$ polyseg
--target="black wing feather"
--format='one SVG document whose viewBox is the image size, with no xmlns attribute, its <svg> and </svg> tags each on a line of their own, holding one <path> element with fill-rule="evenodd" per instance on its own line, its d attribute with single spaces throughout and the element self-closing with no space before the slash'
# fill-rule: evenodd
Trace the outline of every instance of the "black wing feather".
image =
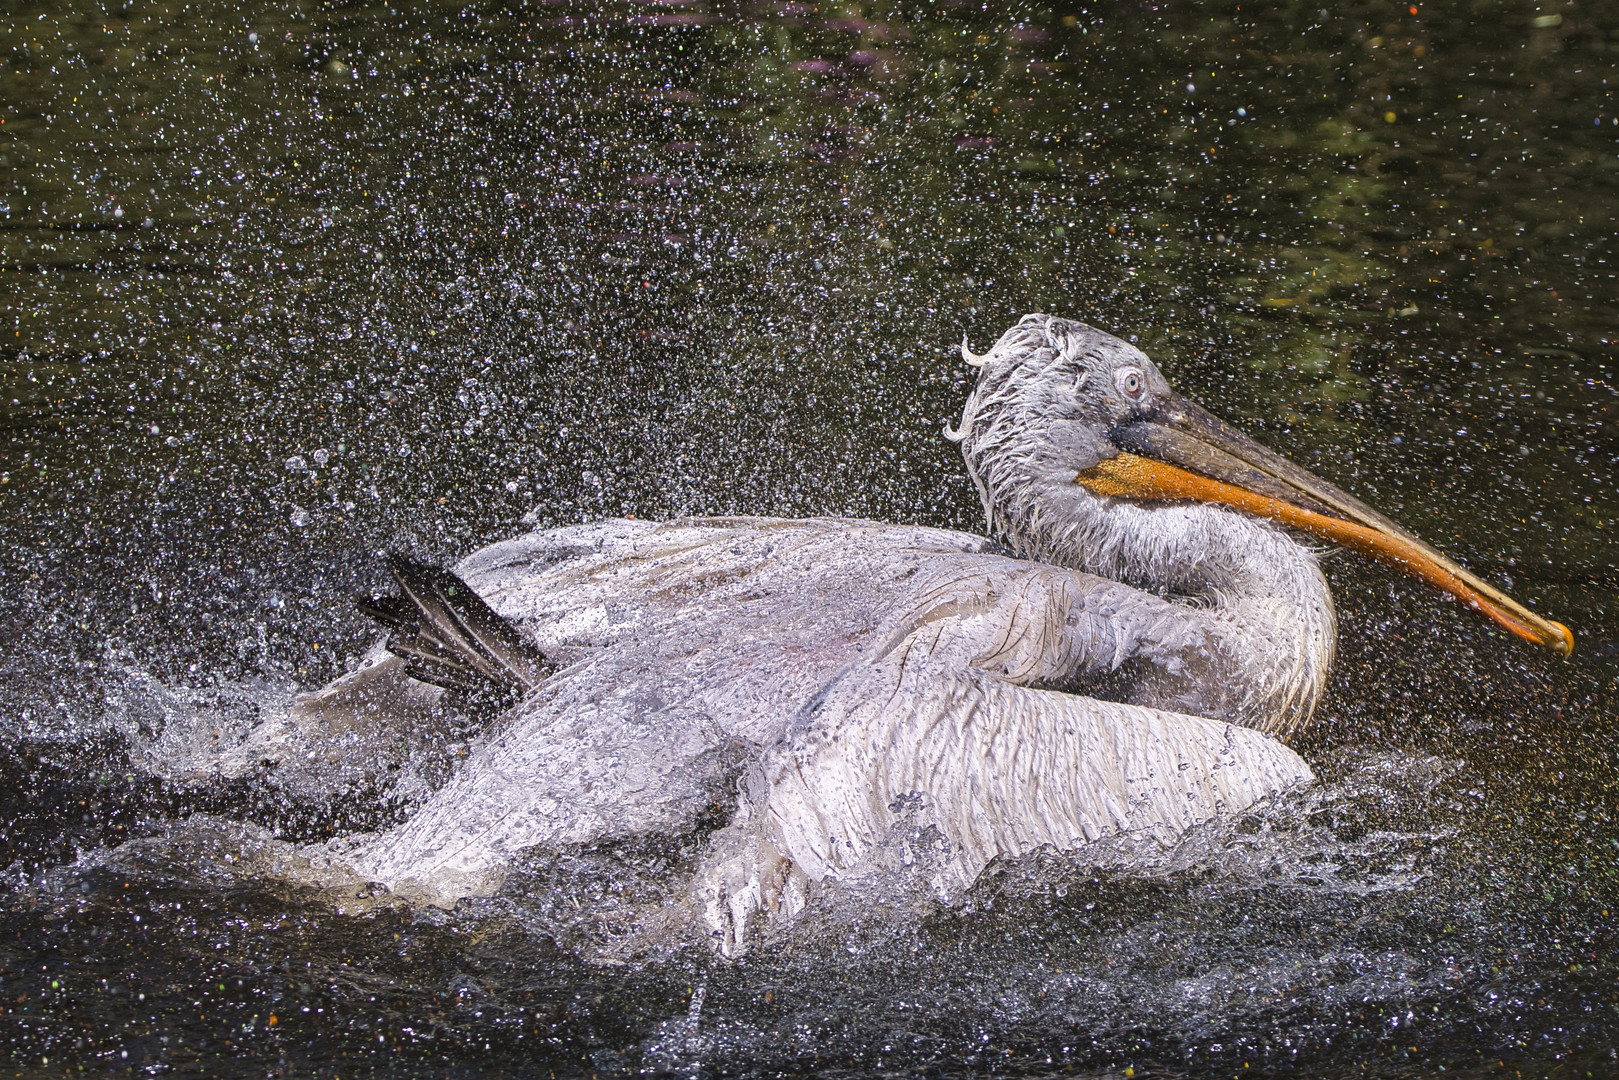
<svg viewBox="0 0 1619 1080">
<path fill-rule="evenodd" d="M 544 655 L 481 599 L 465 582 L 449 571 L 390 552 L 388 565 L 403 595 L 362 598 L 358 603 L 362 612 L 391 628 L 386 648 L 407 660 L 406 672 L 419 680 L 457 690 L 477 690 L 491 685 L 520 694 L 540 684 L 553 668 Z"/>
</svg>

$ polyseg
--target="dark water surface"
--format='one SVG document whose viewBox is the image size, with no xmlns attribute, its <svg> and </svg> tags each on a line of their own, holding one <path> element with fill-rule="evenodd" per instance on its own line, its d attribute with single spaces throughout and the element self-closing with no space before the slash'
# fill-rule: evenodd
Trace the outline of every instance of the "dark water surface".
<svg viewBox="0 0 1619 1080">
<path fill-rule="evenodd" d="M 20 1077 L 112 1072 L 196 1075 L 1016 1074 L 1613 1076 L 1619 1071 L 1619 825 L 1615 825 L 1619 348 L 1619 9 L 1598 3 L 971 5 L 760 3 L 111 3 L 11 4 L 0 19 L 0 860 L 0 1041 Z M 970 384 L 952 349 L 965 332 L 979 349 L 1032 309 L 1072 315 L 1138 340 L 1181 388 L 1575 628 L 1573 661 L 1532 652 L 1414 584 L 1345 556 L 1328 564 L 1342 614 L 1340 657 L 1326 705 L 1299 747 L 1327 782 L 1323 791 L 1238 826 L 1209 866 L 1143 882 L 1035 860 L 982 883 L 964 906 L 900 926 L 845 922 L 732 967 L 691 951 L 614 969 L 579 962 L 550 907 L 348 917 L 283 887 L 212 883 L 181 860 L 136 876 L 97 868 L 96 853 L 200 811 L 311 840 L 388 821 L 383 800 L 303 805 L 247 783 L 187 790 L 147 774 L 130 757 L 189 701 L 250 723 L 254 688 L 312 687 L 341 672 L 375 635 L 348 598 L 381 582 L 384 547 L 446 560 L 526 527 L 625 514 L 838 514 L 981 529 L 959 454 L 939 436 Z"/>
</svg>

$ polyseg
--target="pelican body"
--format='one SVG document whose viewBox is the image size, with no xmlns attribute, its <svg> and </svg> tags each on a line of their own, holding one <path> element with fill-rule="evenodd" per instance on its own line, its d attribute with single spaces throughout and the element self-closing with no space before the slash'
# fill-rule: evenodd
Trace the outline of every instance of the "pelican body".
<svg viewBox="0 0 1619 1080">
<path fill-rule="evenodd" d="M 715 948 L 735 956 L 763 924 L 791 921 L 828 880 L 855 874 L 901 823 L 936 829 L 947 855 L 929 870 L 932 889 L 946 900 L 966 890 L 990 861 L 1047 847 L 1072 852 L 1111 836 L 1171 845 L 1190 828 L 1311 781 L 1310 767 L 1282 741 L 1306 724 L 1322 693 L 1336 643 L 1332 595 L 1302 532 L 1367 551 L 1451 592 L 1516 634 L 1566 653 L 1569 631 L 1523 608 L 1357 501 L 1181 399 L 1139 349 L 1079 322 L 1031 314 L 978 358 L 979 378 L 954 431 L 997 541 L 959 532 L 841 519 L 721 518 L 656 523 L 620 520 L 532 533 L 478 550 L 439 578 L 396 569 L 406 597 L 383 606 L 397 633 L 358 670 L 298 702 L 288 718 L 254 736 L 243 760 L 339 760 L 346 740 L 374 748 L 427 712 L 444 685 L 503 678 L 519 697 L 403 825 L 350 843 L 342 856 L 353 871 L 410 901 L 443 905 L 496 890 L 519 852 L 694 830 L 721 813 L 691 887 L 692 909 Z"/>
</svg>

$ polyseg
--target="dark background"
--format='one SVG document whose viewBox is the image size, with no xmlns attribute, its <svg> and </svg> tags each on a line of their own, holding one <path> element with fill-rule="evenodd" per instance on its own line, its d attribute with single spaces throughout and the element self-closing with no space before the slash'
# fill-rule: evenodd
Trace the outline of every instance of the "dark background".
<svg viewBox="0 0 1619 1080">
<path fill-rule="evenodd" d="M 626 1071 L 1206 1075 L 1611 1075 L 1618 1067 L 1614 709 L 1619 324 L 1613 229 L 1619 201 L 1619 11 L 1598 3 L 929 5 L 793 3 L 233 4 L 9 4 L 0 22 L 0 826 L 0 1039 L 22 1076 L 120 1070 L 220 1075 L 612 1075 Z M 1076 316 L 1139 342 L 1183 391 L 1376 506 L 1576 631 L 1573 661 L 1527 651 L 1459 607 L 1349 556 L 1330 561 L 1343 635 L 1330 697 L 1299 747 L 1327 781 L 1326 792 L 1254 825 L 1279 859 L 1140 882 L 1041 864 L 983 883 L 966 906 L 903 928 L 845 927 L 730 967 L 686 953 L 610 970 L 581 965 L 535 910 L 352 918 L 272 888 L 214 887 L 182 865 L 135 880 L 94 870 L 94 853 L 198 810 L 311 839 L 387 820 L 386 805 L 298 806 L 249 785 L 180 790 L 133 767 L 126 749 L 168 723 L 162 702 L 325 682 L 373 638 L 348 597 L 380 583 L 384 547 L 446 560 L 525 527 L 628 513 L 844 514 L 979 530 L 982 513 L 941 425 L 958 413 L 972 374 L 952 353 L 964 332 L 979 350 L 1032 309 Z"/>
</svg>

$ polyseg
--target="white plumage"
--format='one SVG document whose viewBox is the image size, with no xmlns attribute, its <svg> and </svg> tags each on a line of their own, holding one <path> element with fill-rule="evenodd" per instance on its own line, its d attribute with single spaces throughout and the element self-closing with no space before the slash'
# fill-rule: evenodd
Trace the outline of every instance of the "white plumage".
<svg viewBox="0 0 1619 1080">
<path fill-rule="evenodd" d="M 949 854 L 929 871 L 938 896 L 958 896 L 993 859 L 1129 835 L 1171 845 L 1190 828 L 1311 780 L 1308 765 L 1268 733 L 1297 730 L 1313 709 L 1331 661 L 1335 631 L 1331 599 L 1312 552 L 1274 525 L 1211 504 L 1110 499 L 1073 482 L 1077 473 L 1108 455 L 1105 380 L 1123 363 L 1163 377 L 1132 347 L 1077 323 L 1030 315 L 980 359 L 981 377 L 955 432 L 1000 544 L 965 533 L 846 520 L 704 519 L 663 523 L 615 521 L 534 533 L 476 551 L 455 568 L 463 581 L 559 667 L 496 723 L 449 778 L 402 826 L 351 845 L 344 857 L 354 871 L 415 902 L 442 904 L 496 890 L 518 852 L 690 829 L 717 810 L 731 822 L 711 836 L 692 896 L 717 947 L 736 954 L 761 920 L 791 920 L 825 880 L 854 873 L 899 822 L 937 829 Z M 406 677 L 401 659 L 378 652 L 368 667 L 299 702 L 288 725 L 257 738 L 248 756 L 275 758 L 275 746 L 345 728 L 363 711 L 368 730 L 404 730 L 437 693 Z"/>
</svg>

